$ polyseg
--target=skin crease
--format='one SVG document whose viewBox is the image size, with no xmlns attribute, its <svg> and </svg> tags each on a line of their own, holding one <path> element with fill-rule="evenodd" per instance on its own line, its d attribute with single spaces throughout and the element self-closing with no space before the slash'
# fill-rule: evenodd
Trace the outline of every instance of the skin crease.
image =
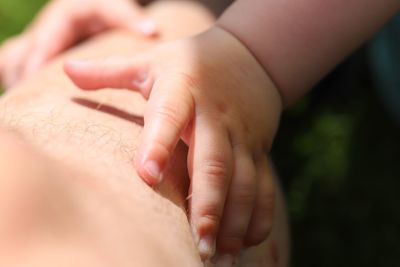
<svg viewBox="0 0 400 267">
<path fill-rule="evenodd" d="M 224 31 L 216 29 L 199 35 L 195 41 L 185 39 L 163 44 L 136 58 L 106 59 L 99 62 L 70 62 L 64 67 L 67 73 L 80 88 L 93 89 L 105 87 L 126 88 L 140 91 L 148 100 L 144 117 L 145 122 L 142 141 L 136 157 L 139 174 L 150 184 L 158 184 L 153 170 L 147 164 L 155 162 L 162 171 L 168 160 L 180 135 L 189 147 L 188 169 L 191 180 L 190 217 L 203 259 L 207 258 L 214 253 L 213 248 L 217 246 L 217 253 L 227 261 L 238 255 L 243 245 L 256 245 L 266 238 L 271 227 L 271 220 L 273 213 L 274 190 L 270 177 L 264 175 L 266 169 L 271 168 L 264 152 L 269 150 L 278 125 L 280 110 L 280 98 L 275 88 L 256 61 L 238 41 Z M 144 81 L 138 81 L 144 70 L 149 69 Z"/>
<path fill-rule="evenodd" d="M 350 52 L 363 42 L 399 10 L 400 0 L 376 0 L 328 0 L 323 2 L 316 0 L 286 1 L 238 0 L 228 8 L 213 27 L 198 35 L 163 44 L 137 57 L 104 60 L 68 61 L 65 65 L 65 71 L 76 85 L 87 90 L 110 88 L 128 89 L 140 92 L 148 101 L 145 114 L 143 136 L 136 158 L 138 173 L 150 185 L 156 185 L 162 181 L 164 170 L 179 140 L 183 140 L 189 147 L 188 167 L 191 180 L 190 193 L 190 219 L 202 258 L 207 260 L 214 252 L 216 247 L 221 261 L 232 262 L 239 253 L 243 245 L 255 245 L 268 236 L 273 213 L 274 191 L 268 176 L 262 175 L 269 164 L 266 154 L 270 149 L 277 129 L 282 107 L 292 102 L 306 91 Z"/>
<path fill-rule="evenodd" d="M 145 122 L 143 136 L 135 158 L 138 174 L 151 186 L 159 183 L 180 136 L 189 147 L 188 165 L 190 178 L 189 216 L 196 242 L 203 260 L 209 259 L 216 251 L 224 261 L 234 261 L 243 246 L 257 245 L 267 237 L 271 229 L 275 194 L 272 178 L 264 173 L 271 168 L 266 154 L 269 150 L 278 125 L 281 106 L 278 92 L 257 62 L 241 43 L 221 29 L 214 29 L 198 36 L 193 43 L 190 39 L 170 43 L 141 56 L 150 56 L 151 61 L 143 64 L 149 66 L 135 72 L 135 65 L 141 61 L 137 57 L 131 71 L 129 66 L 119 66 L 119 61 L 108 60 L 102 63 L 111 67 L 113 72 L 125 77 L 112 77 L 112 73 L 104 69 L 96 71 L 89 67 L 89 76 L 85 74 L 85 65 L 67 64 L 65 69 L 79 86 L 88 88 L 99 87 L 116 87 L 131 88 L 135 84 L 145 97 L 149 97 L 144 116 Z M 57 0 L 48 4 L 25 34 L 33 36 L 33 46 L 32 57 L 40 57 L 42 53 L 37 48 L 54 55 L 81 37 L 92 34 L 92 24 L 103 24 L 104 28 L 112 27 L 127 28 L 130 16 L 135 18 L 133 8 L 129 9 L 127 0 L 120 0 L 108 9 L 106 0 L 89 0 L 83 10 L 77 1 Z M 32 70 L 31 63 L 38 60 L 28 58 L 24 69 Z M 52 43 L 49 39 L 57 33 L 59 37 Z M 103 83 L 106 81 L 117 81 L 117 84 Z M 200 67 L 194 64 L 201 58 Z M 199 40 L 199 46 L 192 46 Z M 96 73 L 105 75 L 100 78 Z"/>
<path fill-rule="evenodd" d="M 177 172 L 165 177 L 163 184 L 155 188 L 159 195 L 146 186 L 137 175 L 131 163 L 140 137 L 144 102 L 140 96 L 126 91 L 103 91 L 89 94 L 75 89 L 61 72 L 61 58 L 30 79 L 23 81 L 0 100 L 0 117 L 4 128 L 16 129 L 24 138 L 10 137 L 23 140 L 22 149 L 28 158 L 21 158 L 21 164 L 28 167 L 31 160 L 34 166 L 44 165 L 46 176 L 40 170 L 37 179 L 42 183 L 49 184 L 48 179 L 54 180 L 45 191 L 55 193 L 48 196 L 52 201 L 42 201 L 40 196 L 47 195 L 34 187 L 29 187 L 30 194 L 20 193 L 16 196 L 27 195 L 33 196 L 27 202 L 38 203 L 37 208 L 21 209 L 21 217 L 28 210 L 43 210 L 47 214 L 52 214 L 46 203 L 63 203 L 59 220 L 53 220 L 54 216 L 43 216 L 32 228 L 32 240 L 23 240 L 25 257 L 13 257 L 12 248 L 2 254 L 10 255 L 6 266 L 50 266 L 64 264 L 68 266 L 132 266 L 133 261 L 141 266 L 176 266 L 177 261 L 182 266 L 194 266 L 201 265 L 184 211 L 186 207 L 185 193 L 188 180 L 178 179 L 184 172 L 184 157 L 177 157 L 169 169 Z M 274 225 L 269 239 L 258 246 L 243 252 L 237 262 L 237 266 L 268 266 L 278 259 L 277 266 L 286 266 L 288 257 L 287 228 L 284 209 L 279 193 L 275 206 Z M 152 8 L 151 13 L 162 27 L 166 39 L 198 32 L 207 27 L 212 20 L 205 10 L 190 4 L 160 3 Z M 153 41 L 116 33 L 96 39 L 65 57 L 91 58 L 109 55 L 130 56 L 149 47 Z M 277 247 L 278 257 L 268 257 L 271 247 Z M 265 171 L 272 181 L 273 172 L 270 168 Z M 64 235 L 62 224 L 71 231 Z M 188 17 L 192 23 L 179 23 L 178 18 L 185 22 Z M 45 166 L 55 166 L 48 171 Z M 3 143 L 15 143 L 6 139 Z M 21 180 L 27 179 L 21 174 Z M 62 218 L 71 218 L 71 222 Z M 18 252 L 22 250 L 18 243 Z M 21 264 L 18 260 L 27 261 Z"/>
<path fill-rule="evenodd" d="M 67 61 L 64 69 L 76 85 L 84 89 L 92 90 L 110 87 L 138 91 L 148 100 L 144 116 L 143 136 L 135 160 L 139 175 L 150 185 L 156 185 L 162 180 L 163 172 L 180 138 L 189 146 L 188 159 L 188 167 L 191 180 L 189 206 L 190 220 L 202 259 L 209 259 L 216 251 L 221 261 L 232 262 L 240 253 L 242 247 L 256 245 L 263 241 L 268 235 L 271 228 L 275 195 L 274 187 L 270 176 L 265 175 L 267 169 L 271 169 L 267 155 L 278 127 L 281 108 L 281 100 L 277 90 L 260 65 L 243 45 L 232 35 L 220 28 L 215 27 L 193 37 L 163 43 L 135 57 L 109 58 L 91 61 Z"/>
<path fill-rule="evenodd" d="M 142 55 L 125 66 L 119 60 L 107 60 L 96 70 L 82 62 L 66 64 L 65 69 L 77 85 L 84 88 L 115 87 L 138 89 L 148 100 L 144 117 L 145 122 L 143 136 L 135 158 L 138 174 L 151 186 L 159 183 L 180 136 L 189 147 L 188 167 L 191 180 L 188 212 L 194 236 L 203 260 L 209 259 L 217 251 L 219 257 L 226 262 L 232 262 L 239 254 L 243 246 L 257 245 L 267 237 L 271 229 L 275 194 L 275 188 L 270 176 L 264 174 L 271 168 L 266 154 L 269 150 L 278 126 L 281 103 L 277 90 L 258 63 L 242 44 L 227 32 L 219 28 L 214 28 L 194 38 L 169 43 Z M 80 2 L 73 0 L 55 0 L 47 5 L 33 24 L 22 36 L 31 36 L 29 40 L 22 40 L 23 44 L 33 47 L 21 73 L 35 69 L 38 65 L 79 39 L 110 27 L 129 28 L 130 18 L 139 17 L 137 5 L 130 6 L 128 0 L 120 0 L 109 8 L 106 0 L 89 0 L 82 10 Z M 57 35 L 56 41 L 49 40 Z M 43 51 L 49 54 L 43 58 Z M 138 21 L 132 20 L 136 27 Z"/>
<path fill-rule="evenodd" d="M 280 105 L 268 105 L 270 112 L 259 112 L 272 116 L 259 121 L 272 121 L 270 129 L 261 129 L 259 134 L 251 136 L 245 134 L 260 125 L 258 120 L 252 121 L 248 115 L 256 114 L 251 108 L 247 110 L 230 110 L 226 116 L 226 107 L 217 100 L 230 101 L 220 96 L 216 98 L 214 92 L 203 93 L 204 88 L 214 88 L 216 79 L 210 79 L 204 83 L 199 84 L 203 77 L 194 75 L 193 63 L 185 66 L 192 58 L 178 57 L 172 66 L 167 64 L 162 66 L 171 56 L 171 51 L 190 53 L 190 47 L 197 46 L 210 49 L 202 40 L 209 44 L 216 44 L 217 50 L 228 57 L 237 54 L 223 48 L 219 44 L 239 44 L 241 40 L 268 71 L 279 88 L 284 104 L 288 104 L 319 78 L 340 59 L 375 30 L 398 9 L 398 2 L 367 1 L 367 9 L 358 9 L 360 1 L 352 1 L 345 12 L 330 12 L 333 16 L 324 16 L 325 12 L 320 12 L 320 5 L 312 1 L 298 2 L 299 6 L 293 5 L 286 6 L 287 1 L 270 1 L 272 6 L 254 0 L 254 5 L 241 5 L 245 1 L 237 1 L 238 5 L 231 9 L 221 19 L 218 27 L 194 38 L 154 53 L 164 59 L 164 63 L 136 59 L 136 63 L 124 66 L 132 68 L 136 84 L 133 89 L 141 91 L 144 96 L 149 98 L 149 106 L 156 108 L 145 114 L 146 125 L 144 131 L 143 145 L 139 148 L 137 164 L 139 174 L 150 184 L 157 183 L 168 162 L 179 137 L 190 145 L 189 156 L 189 170 L 192 180 L 190 204 L 190 217 L 200 236 L 199 249 L 204 248 L 204 254 L 212 254 L 215 235 L 222 224 L 218 239 L 218 249 L 223 253 L 237 255 L 242 244 L 250 239 L 248 232 L 253 228 L 253 221 L 259 221 L 255 214 L 261 214 L 257 200 L 267 199 L 267 210 L 272 211 L 274 195 L 272 185 L 255 187 L 258 181 L 271 181 L 268 176 L 260 178 L 263 169 L 268 168 L 267 160 L 258 149 L 262 147 L 268 151 L 277 126 L 276 122 L 280 112 Z M 132 80 L 118 79 L 121 86 L 112 82 L 113 78 L 123 78 L 124 70 L 115 68 L 118 64 L 108 64 L 118 71 L 120 76 L 108 72 L 105 63 L 100 71 L 106 74 L 101 80 L 89 65 L 75 62 L 66 66 L 66 70 L 78 85 L 91 89 L 104 86 L 125 87 Z M 252 16 L 254 12 L 244 12 L 248 22 L 257 17 L 272 18 L 272 20 L 262 21 L 264 25 L 273 27 L 269 32 L 272 43 L 259 43 L 258 36 L 250 29 L 260 29 L 257 23 L 248 23 L 251 27 L 241 27 L 235 20 L 248 6 L 250 10 L 261 12 L 262 16 Z M 270 103 L 278 103 L 277 90 L 270 80 L 262 82 L 256 77 L 251 75 L 241 80 L 239 87 L 254 82 L 254 88 L 266 87 Z M 175 95 L 157 94 L 153 87 L 163 87 L 173 90 L 177 86 L 190 88 L 190 93 L 185 94 L 181 91 L 173 91 L 188 106 L 183 105 L 182 114 L 173 109 L 175 99 L 171 100 Z M 215 71 L 220 75 L 222 70 L 232 70 L 231 77 L 243 72 L 238 71 L 237 66 L 248 66 L 252 75 L 259 71 L 259 65 L 240 60 L 238 64 L 216 57 L 226 64 Z M 214 154 L 203 155 L 199 152 L 204 145 L 199 141 L 215 141 Z M 354 38 L 336 38 L 340 42 L 332 46 L 331 38 L 323 38 L 323 32 L 335 36 L 341 35 Z M 341 7 L 343 2 L 331 0 L 322 10 L 332 11 L 331 7 Z M 197 131 L 197 129 L 216 129 L 218 125 L 211 122 L 221 118 L 222 128 L 215 132 Z M 236 147 L 238 140 L 245 140 L 244 149 L 230 153 L 231 147 Z M 256 94 L 250 95 L 244 104 L 256 102 L 258 107 L 262 107 Z M 245 99 L 241 94 L 231 94 L 229 99 L 239 107 L 239 99 Z M 280 43 L 280 38 L 282 31 L 295 38 L 296 42 L 285 39 Z M 202 73 L 206 73 L 207 60 L 203 59 L 199 67 Z M 238 202 L 247 204 L 236 210 L 239 216 L 231 216 L 235 213 L 233 208 Z M 346 34 L 331 34 L 331 30 L 344 29 Z M 268 233 L 267 229 L 259 230 L 257 235 L 266 237 Z M 208 110 L 205 99 L 216 99 Z M 165 72 L 176 80 L 165 80 L 161 72 Z M 219 195 L 213 191 L 209 194 L 204 193 L 204 187 L 218 191 Z M 321 27 L 315 27 L 314 18 L 322 20 Z M 298 32 L 292 32 L 293 24 L 302 26 Z M 226 117 L 242 120 L 239 126 Z M 259 52 L 261 50 L 277 57 L 270 58 Z M 197 172 L 202 171 L 201 165 L 206 179 L 202 180 Z M 315 44 L 317 49 L 311 49 L 305 44 Z M 232 45 L 240 55 L 244 50 Z M 92 70 L 94 74 L 90 79 L 87 70 Z M 306 48 L 307 51 L 299 51 L 293 48 Z M 255 188 L 262 188 L 263 191 L 255 193 Z M 270 16 L 262 12 L 267 10 L 271 10 Z M 237 243 L 234 247 L 229 247 L 233 240 Z M 202 53 L 209 56 L 221 53 Z M 322 42 L 315 42 L 316 35 Z M 214 116 L 206 116 L 209 110 Z M 255 240 L 246 243 L 257 244 Z M 173 69 L 177 64 L 181 69 Z M 248 114 L 243 118 L 237 115 Z M 204 157 L 197 161 L 196 156 Z M 294 84 L 285 85 L 286 81 Z M 143 64 L 138 68 L 137 62 Z M 224 180 L 221 184 L 214 182 Z M 311 51 L 313 55 L 304 53 Z M 258 167 L 261 160 L 262 168 Z M 308 7 L 312 7 L 310 13 Z"/>
</svg>

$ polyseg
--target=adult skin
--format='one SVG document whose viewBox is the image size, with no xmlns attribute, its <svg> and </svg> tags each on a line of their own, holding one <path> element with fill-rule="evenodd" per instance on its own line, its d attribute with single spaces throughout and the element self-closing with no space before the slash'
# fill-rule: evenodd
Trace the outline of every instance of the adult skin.
<svg viewBox="0 0 400 267">
<path fill-rule="evenodd" d="M 132 163 L 136 146 L 140 140 L 144 102 L 140 95 L 129 91 L 106 91 L 87 93 L 76 89 L 62 72 L 62 62 L 66 57 L 81 58 L 105 57 L 110 55 L 121 56 L 132 56 L 154 45 L 157 41 L 121 32 L 114 32 L 96 38 L 59 58 L 32 77 L 9 90 L 0 101 L 0 123 L 2 130 L 0 136 L 0 217 L 8 219 L 0 221 L 0 266 L 189 266 L 202 266 L 186 215 L 188 182 L 184 145 L 179 147 L 163 183 L 158 188 L 149 188 L 137 175 Z M 162 33 L 162 39 L 172 39 L 200 32 L 211 24 L 213 19 L 206 10 L 191 2 L 158 2 L 149 8 L 150 15 L 154 17 Z M 283 201 L 279 193 L 276 203 L 273 229 L 268 239 L 258 246 L 246 250 L 237 261 L 237 266 L 288 266 L 288 232 Z M 272 169 L 266 169 L 270 176 L 274 175 Z"/>
</svg>

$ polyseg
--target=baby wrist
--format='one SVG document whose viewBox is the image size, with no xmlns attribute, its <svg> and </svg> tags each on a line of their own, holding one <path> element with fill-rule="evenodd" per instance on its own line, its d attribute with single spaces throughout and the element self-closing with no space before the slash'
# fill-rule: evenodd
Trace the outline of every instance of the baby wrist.
<svg viewBox="0 0 400 267">
<path fill-rule="evenodd" d="M 220 38 L 220 40 L 213 40 L 212 43 L 223 43 L 222 39 L 229 41 L 229 47 L 233 47 L 235 49 L 235 53 L 232 53 L 232 56 L 238 57 L 243 66 L 246 66 L 246 69 L 251 69 L 251 71 L 260 73 L 259 77 L 263 76 L 264 83 L 269 84 L 264 87 L 270 90 L 275 90 L 279 96 L 279 103 L 281 107 L 285 105 L 285 100 L 283 95 L 276 84 L 263 63 L 243 41 L 237 36 L 232 32 L 225 28 L 223 24 L 217 23 L 204 34 L 206 35 L 211 35 L 211 38 Z M 226 53 L 228 49 L 227 48 L 228 46 L 225 46 L 223 51 L 221 48 L 221 53 Z M 218 37 L 212 37 L 212 35 L 218 35 Z"/>
</svg>

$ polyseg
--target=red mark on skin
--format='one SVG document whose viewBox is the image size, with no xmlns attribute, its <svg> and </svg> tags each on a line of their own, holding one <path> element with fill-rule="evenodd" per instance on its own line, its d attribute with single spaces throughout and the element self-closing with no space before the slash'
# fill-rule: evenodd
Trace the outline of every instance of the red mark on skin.
<svg viewBox="0 0 400 267">
<path fill-rule="evenodd" d="M 270 255 L 271 261 L 273 265 L 274 266 L 278 266 L 279 261 L 279 257 L 278 248 L 276 241 L 271 241 L 271 242 L 268 248 L 268 254 Z"/>
</svg>

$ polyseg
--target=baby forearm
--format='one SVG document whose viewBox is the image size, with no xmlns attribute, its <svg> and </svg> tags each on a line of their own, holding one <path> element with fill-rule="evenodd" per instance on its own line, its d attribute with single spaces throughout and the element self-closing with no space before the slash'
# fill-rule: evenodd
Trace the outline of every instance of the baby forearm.
<svg viewBox="0 0 400 267">
<path fill-rule="evenodd" d="M 217 24 L 232 33 L 248 47 L 263 66 L 280 90 L 284 104 L 287 105 L 293 102 L 302 95 L 355 48 L 365 41 L 400 9 L 400 0 L 323 0 L 299 0 L 295 1 L 283 0 L 238 0 L 222 15 Z"/>
</svg>

